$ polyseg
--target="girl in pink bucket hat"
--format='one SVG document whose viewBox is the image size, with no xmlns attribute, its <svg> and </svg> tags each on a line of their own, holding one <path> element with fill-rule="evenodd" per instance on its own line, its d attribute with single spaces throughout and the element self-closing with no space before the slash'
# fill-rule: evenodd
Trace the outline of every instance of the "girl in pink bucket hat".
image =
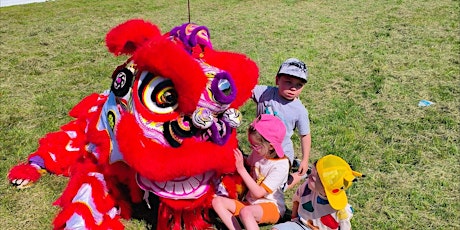
<svg viewBox="0 0 460 230">
<path fill-rule="evenodd" d="M 224 224 L 230 229 L 242 229 L 236 218 L 238 216 L 245 229 L 258 229 L 258 224 L 264 223 L 271 224 L 276 223 L 285 212 L 285 207 L 283 188 L 287 181 L 290 165 L 289 159 L 285 156 L 281 145 L 283 141 L 286 131 L 284 124 L 278 117 L 267 114 L 260 114 L 251 124 L 248 130 L 248 139 L 252 151 L 248 158 L 246 163 L 250 166 L 250 173 L 246 170 L 242 153 L 238 148 L 234 150 L 236 168 L 238 173 L 242 178 L 248 190 L 244 198 L 240 201 L 221 196 L 216 196 L 212 202 L 212 206 Z"/>
</svg>

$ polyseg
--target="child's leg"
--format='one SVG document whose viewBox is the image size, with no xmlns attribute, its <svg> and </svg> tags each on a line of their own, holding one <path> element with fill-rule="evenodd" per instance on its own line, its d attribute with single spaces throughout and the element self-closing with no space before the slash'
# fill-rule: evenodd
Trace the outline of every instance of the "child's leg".
<svg viewBox="0 0 460 230">
<path fill-rule="evenodd" d="M 277 223 L 280 218 L 280 214 L 277 207 L 274 203 L 262 203 L 260 204 L 247 206 L 243 208 L 240 212 L 240 219 L 244 225 L 247 230 L 255 229 L 259 229 L 258 225 L 263 223 L 272 224 Z"/>
<path fill-rule="evenodd" d="M 233 230 L 237 230 L 241 229 L 241 227 L 238 222 L 238 221 L 235 216 L 236 215 L 237 215 L 236 211 L 238 211 L 244 206 L 242 203 L 235 200 L 224 197 L 218 196 L 217 196 L 213 198 L 212 202 L 212 206 L 214 210 L 228 229 Z"/>
<path fill-rule="evenodd" d="M 259 205 L 252 205 L 244 207 L 240 212 L 240 216 L 239 214 L 240 219 L 247 230 L 258 229 L 259 229 L 258 223 L 262 218 L 263 214 L 263 210 L 261 206 Z"/>
</svg>

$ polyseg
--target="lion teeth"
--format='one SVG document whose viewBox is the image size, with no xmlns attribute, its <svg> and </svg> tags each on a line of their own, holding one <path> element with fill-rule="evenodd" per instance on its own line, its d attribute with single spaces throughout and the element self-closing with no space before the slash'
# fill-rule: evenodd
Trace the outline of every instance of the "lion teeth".
<svg viewBox="0 0 460 230">
<path fill-rule="evenodd" d="M 192 188 L 195 189 L 200 185 L 200 181 L 198 181 L 195 177 L 191 177 L 189 181 Z"/>
<path fill-rule="evenodd" d="M 152 181 L 138 174 L 136 178 L 138 185 L 143 189 L 147 191 L 151 191 L 157 195 L 161 197 L 172 199 L 195 199 L 200 197 L 208 191 L 209 187 L 210 180 L 214 174 L 213 172 L 206 172 L 206 173 L 197 175 L 190 177 L 180 177 L 170 181 L 162 182 Z"/>
<path fill-rule="evenodd" d="M 172 193 L 174 189 L 175 182 L 168 181 L 167 183 L 166 181 L 166 186 L 164 188 L 165 191 L 169 193 Z"/>
</svg>

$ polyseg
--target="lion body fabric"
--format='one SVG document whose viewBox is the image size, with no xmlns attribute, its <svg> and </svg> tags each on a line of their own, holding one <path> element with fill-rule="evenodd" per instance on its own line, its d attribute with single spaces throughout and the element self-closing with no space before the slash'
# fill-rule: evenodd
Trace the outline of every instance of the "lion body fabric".
<svg viewBox="0 0 460 230">
<path fill-rule="evenodd" d="M 233 198 L 237 196 L 242 181 L 235 174 L 233 151 L 238 145 L 236 130 L 242 119 L 238 109 L 250 97 L 252 88 L 257 84 L 258 70 L 257 65 L 243 54 L 213 50 L 207 27 L 188 23 L 174 28 L 163 35 L 155 24 L 141 19 L 131 19 L 113 28 L 106 34 L 106 44 L 111 54 L 129 56 L 128 60 L 113 72 L 111 89 L 101 93 L 88 95 L 68 113 L 74 120 L 62 126 L 59 131 L 46 134 L 39 142 L 39 148 L 28 157 L 28 162 L 13 167 L 8 176 L 11 182 L 19 179 L 35 182 L 41 175 L 36 172 L 42 170 L 70 177 L 69 183 L 58 200 L 54 204 L 62 208 L 52 223 L 55 229 L 124 229 L 120 218 L 131 219 L 133 204 L 144 203 L 157 209 L 158 216 L 151 217 L 157 229 L 205 229 L 211 227 L 209 212 L 213 195 L 224 194 Z M 158 204 L 149 204 L 149 196 L 156 196 Z"/>
</svg>

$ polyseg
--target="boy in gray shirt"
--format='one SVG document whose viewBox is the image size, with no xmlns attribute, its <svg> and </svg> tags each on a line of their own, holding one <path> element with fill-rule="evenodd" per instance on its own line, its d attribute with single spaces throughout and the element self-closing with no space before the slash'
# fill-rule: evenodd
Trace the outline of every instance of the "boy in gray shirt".
<svg viewBox="0 0 460 230">
<path fill-rule="evenodd" d="M 299 97 L 308 79 L 308 70 L 305 63 L 295 58 L 289 58 L 281 65 L 276 76 L 276 86 L 257 85 L 253 90 L 252 98 L 257 104 L 257 115 L 262 114 L 272 114 L 282 119 L 286 127 L 286 135 L 282 144 L 284 153 L 289 159 L 292 165 L 295 157 L 293 143 L 291 138 L 296 128 L 300 138 L 302 153 L 302 158 L 297 172 L 292 174 L 292 182 L 287 186 L 290 188 L 300 181 L 305 175 L 308 169 L 309 157 L 311 146 L 310 124 L 307 110 L 299 99 Z"/>
</svg>

